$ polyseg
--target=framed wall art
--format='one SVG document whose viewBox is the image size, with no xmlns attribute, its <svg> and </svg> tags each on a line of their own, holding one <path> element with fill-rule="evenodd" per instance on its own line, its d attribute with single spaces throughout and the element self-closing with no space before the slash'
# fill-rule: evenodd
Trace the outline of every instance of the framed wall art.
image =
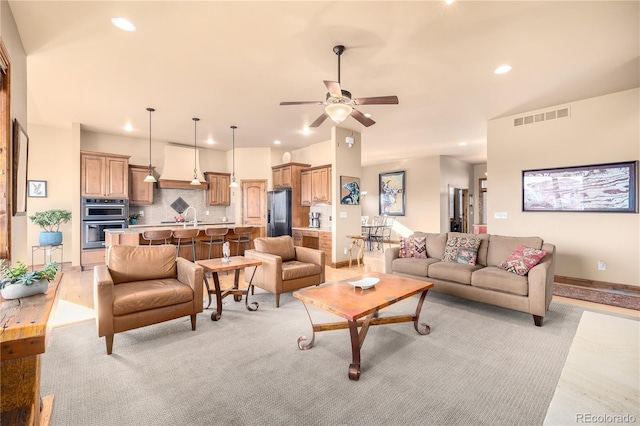
<svg viewBox="0 0 640 426">
<path fill-rule="evenodd" d="M 340 176 L 340 185 L 341 189 L 340 198 L 340 204 L 345 205 L 360 205 L 360 178 L 354 177 L 344 176 Z"/>
<path fill-rule="evenodd" d="M 561 211 L 572 212 L 615 212 L 638 213 L 638 161 L 625 162 L 533 170 L 523 170 L 522 175 L 522 210 L 526 212 L 538 211 L 547 212 Z"/>
<path fill-rule="evenodd" d="M 28 191 L 27 193 L 28 197 L 34 197 L 47 198 L 47 181 L 33 180 L 29 180 L 27 185 Z"/>
<path fill-rule="evenodd" d="M 405 216 L 405 171 L 399 171 L 397 172 L 383 173 L 379 174 L 379 215 L 398 216 Z"/>
<path fill-rule="evenodd" d="M 13 119 L 13 126 L 12 163 L 12 215 L 19 216 L 26 214 L 27 200 L 27 187 L 28 149 L 29 138 L 26 132 L 17 119 Z"/>
</svg>

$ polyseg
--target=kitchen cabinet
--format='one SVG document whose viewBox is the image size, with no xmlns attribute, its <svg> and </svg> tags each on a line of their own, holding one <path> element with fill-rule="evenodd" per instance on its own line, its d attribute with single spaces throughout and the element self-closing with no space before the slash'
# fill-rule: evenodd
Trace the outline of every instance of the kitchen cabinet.
<svg viewBox="0 0 640 426">
<path fill-rule="evenodd" d="M 230 174 L 226 173 L 209 172 L 205 172 L 205 177 L 209 187 L 207 194 L 207 202 L 209 206 L 230 206 Z"/>
<path fill-rule="evenodd" d="M 301 206 L 312 206 L 311 181 L 311 170 L 301 171 Z"/>
<path fill-rule="evenodd" d="M 130 190 L 129 195 L 129 206 L 141 206 L 152 205 L 154 200 L 154 184 L 151 182 L 144 182 L 144 179 L 148 176 L 149 166 L 129 165 L 129 186 Z M 152 167 L 152 174 L 155 168 L 156 167 Z"/>
<path fill-rule="evenodd" d="M 317 234 L 319 234 L 319 250 L 325 251 L 325 265 L 332 265 L 332 232 L 325 232 L 321 231 Z"/>
<path fill-rule="evenodd" d="M 95 152 L 81 151 L 81 195 L 84 197 L 93 197 L 100 198 L 104 197 L 115 198 L 129 198 L 129 156 Z"/>
<path fill-rule="evenodd" d="M 291 188 L 292 205 L 292 227 L 304 227 L 308 226 L 309 220 L 309 206 L 301 205 L 301 174 L 302 170 L 310 168 L 310 164 L 294 163 L 289 163 L 272 167 L 273 179 L 273 189 Z"/>
<path fill-rule="evenodd" d="M 292 230 L 294 245 L 294 246 L 298 246 L 302 247 L 303 245 L 303 231 L 301 230 L 294 230 L 296 229 Z"/>
<path fill-rule="evenodd" d="M 324 165 L 304 170 L 302 173 L 301 186 L 301 205 L 331 204 L 332 200 L 331 169 L 331 165 Z"/>
</svg>

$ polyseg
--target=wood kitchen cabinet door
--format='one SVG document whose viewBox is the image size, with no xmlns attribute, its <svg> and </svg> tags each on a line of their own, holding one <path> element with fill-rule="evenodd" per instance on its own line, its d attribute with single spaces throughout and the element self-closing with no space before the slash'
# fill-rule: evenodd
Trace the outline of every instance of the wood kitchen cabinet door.
<svg viewBox="0 0 640 426">
<path fill-rule="evenodd" d="M 144 182 L 144 180 L 147 176 L 149 170 L 148 166 L 130 165 L 129 168 L 129 188 L 130 186 L 129 202 L 130 206 L 141 206 L 152 205 L 154 200 L 154 192 L 153 194 L 154 184 L 151 182 Z M 152 173 L 155 168 L 152 166 Z"/>
<path fill-rule="evenodd" d="M 230 174 L 224 173 L 206 172 L 205 176 L 207 180 L 209 189 L 208 188 L 207 195 L 208 205 L 213 206 L 230 206 L 230 190 L 229 186 L 230 182 Z"/>
<path fill-rule="evenodd" d="M 103 153 L 81 151 L 81 195 L 85 197 L 96 197 L 129 198 L 129 156 Z"/>
<path fill-rule="evenodd" d="M 320 203 L 327 204 L 331 204 L 331 167 L 325 167 L 313 169 L 311 172 L 311 180 L 312 204 L 316 204 Z"/>
<path fill-rule="evenodd" d="M 301 174 L 301 206 L 312 206 L 312 197 L 311 190 L 312 186 L 311 177 L 311 171 L 303 171 Z"/>
<path fill-rule="evenodd" d="M 272 168 L 273 174 L 273 188 L 291 188 L 293 180 L 292 177 L 292 167 L 289 165 L 285 166 L 281 166 Z"/>
</svg>

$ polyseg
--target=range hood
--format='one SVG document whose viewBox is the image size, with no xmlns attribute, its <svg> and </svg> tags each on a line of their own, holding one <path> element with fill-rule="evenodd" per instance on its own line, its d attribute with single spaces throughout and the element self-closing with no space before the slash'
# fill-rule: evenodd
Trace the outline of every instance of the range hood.
<svg viewBox="0 0 640 426">
<path fill-rule="evenodd" d="M 202 183 L 199 185 L 191 185 L 190 183 L 193 177 L 194 161 L 194 149 L 180 146 L 170 145 L 164 146 L 164 164 L 161 176 L 158 181 L 158 188 L 171 189 L 188 189 L 205 190 L 209 187 L 202 174 L 199 161 L 199 152 L 196 148 L 195 159 L 198 180 Z"/>
</svg>

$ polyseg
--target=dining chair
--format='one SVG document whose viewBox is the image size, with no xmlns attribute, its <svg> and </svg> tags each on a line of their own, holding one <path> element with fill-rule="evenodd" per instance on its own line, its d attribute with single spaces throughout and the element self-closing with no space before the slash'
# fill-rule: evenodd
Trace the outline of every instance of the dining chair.
<svg viewBox="0 0 640 426">
<path fill-rule="evenodd" d="M 378 248 L 381 248 L 384 252 L 384 241 L 386 240 L 389 245 L 389 248 L 391 248 L 391 233 L 393 226 L 395 222 L 395 217 L 385 216 L 383 219 L 383 223 L 382 225 L 378 243 Z"/>
<path fill-rule="evenodd" d="M 172 230 L 172 235 L 175 242 L 177 246 L 176 253 L 176 257 L 180 257 L 180 252 L 182 248 L 189 247 L 191 248 L 191 258 L 194 263 L 196 259 L 195 248 L 195 239 L 199 234 L 199 229 L 195 228 L 180 228 Z"/>
<path fill-rule="evenodd" d="M 222 257 L 222 246 L 225 241 L 224 237 L 228 232 L 228 228 L 209 228 L 205 229 L 205 235 L 209 237 L 209 240 L 204 240 L 200 242 L 200 255 L 201 259 L 205 259 L 204 255 L 204 247 L 208 246 L 208 255 L 206 259 L 211 259 L 212 250 L 213 246 L 217 246 L 218 257 Z"/>
<path fill-rule="evenodd" d="M 243 246 L 243 254 L 245 249 L 247 249 L 247 243 L 248 245 L 248 249 L 251 249 L 251 235 L 253 231 L 253 226 L 248 226 L 246 227 L 235 227 L 233 231 L 236 236 L 226 239 L 231 242 L 235 242 L 237 247 L 236 251 L 236 255 L 240 255 L 240 246 Z"/>
</svg>

